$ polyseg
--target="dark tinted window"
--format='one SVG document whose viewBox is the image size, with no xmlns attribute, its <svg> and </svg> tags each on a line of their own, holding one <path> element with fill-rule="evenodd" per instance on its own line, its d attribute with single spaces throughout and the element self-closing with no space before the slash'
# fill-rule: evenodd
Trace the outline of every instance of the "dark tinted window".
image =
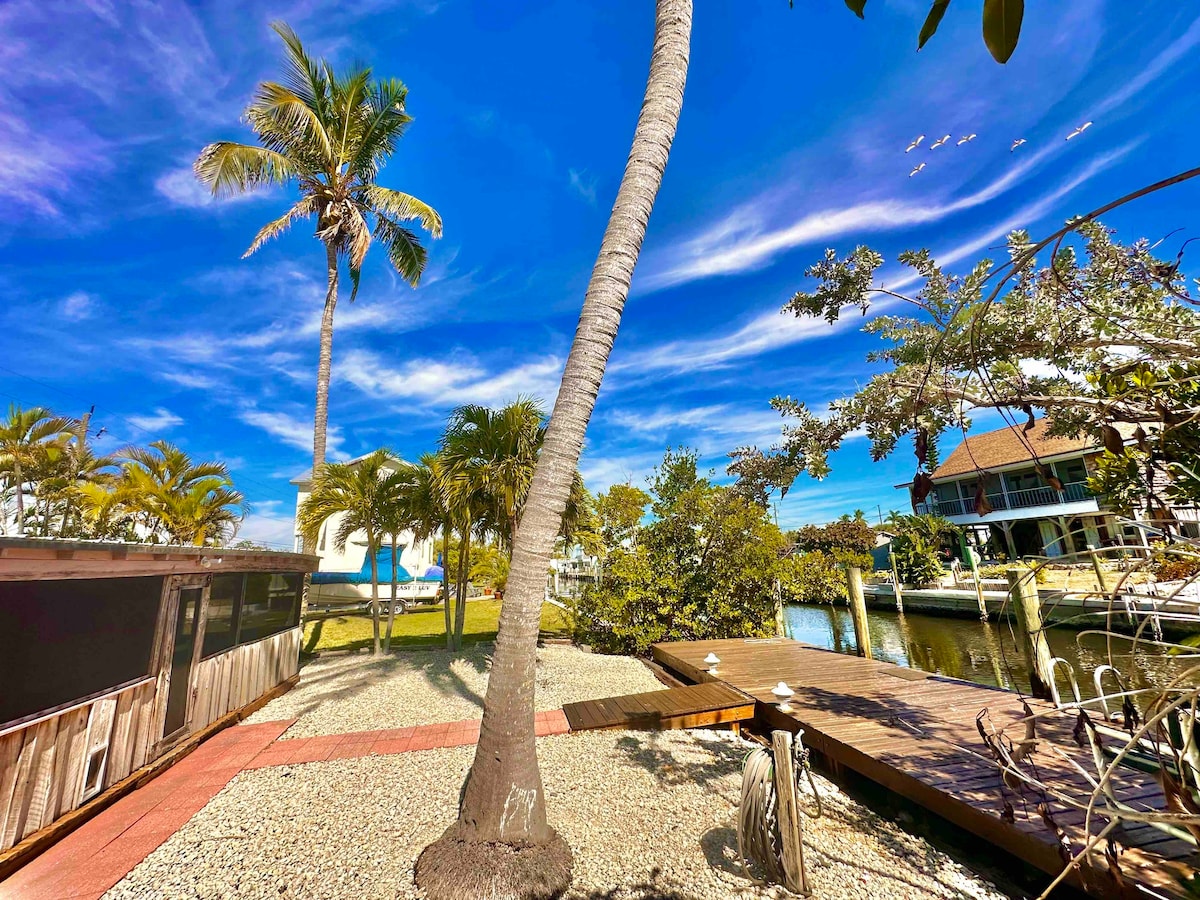
<svg viewBox="0 0 1200 900">
<path fill-rule="evenodd" d="M 162 577 L 79 579 L 33 582 L 0 582 L 0 724 L 70 703 L 149 674 L 154 635 L 162 589 Z"/>
<path fill-rule="evenodd" d="M 238 642 L 245 643 L 266 637 L 294 626 L 298 621 L 299 598 L 302 580 L 299 574 L 266 574 L 247 574 L 243 601 L 241 627 Z"/>
<path fill-rule="evenodd" d="M 236 642 L 238 625 L 241 609 L 244 574 L 218 574 L 212 578 L 202 653 L 204 657 L 232 648 Z"/>
</svg>

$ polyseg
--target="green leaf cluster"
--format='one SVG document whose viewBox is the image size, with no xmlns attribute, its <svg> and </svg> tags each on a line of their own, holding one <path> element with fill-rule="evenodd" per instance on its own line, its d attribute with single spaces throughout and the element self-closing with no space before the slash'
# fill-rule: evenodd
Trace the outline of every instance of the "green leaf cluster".
<svg viewBox="0 0 1200 900">
<path fill-rule="evenodd" d="M 688 450 L 669 450 L 650 481 L 653 520 L 637 527 L 626 542 L 610 548 L 603 565 L 600 584 L 585 591 L 576 609 L 577 638 L 604 653 L 646 654 L 651 643 L 662 641 L 773 635 L 777 602 L 776 580 L 787 545 L 781 533 L 769 519 L 765 508 L 728 487 L 714 485 L 696 473 L 696 454 Z"/>
</svg>

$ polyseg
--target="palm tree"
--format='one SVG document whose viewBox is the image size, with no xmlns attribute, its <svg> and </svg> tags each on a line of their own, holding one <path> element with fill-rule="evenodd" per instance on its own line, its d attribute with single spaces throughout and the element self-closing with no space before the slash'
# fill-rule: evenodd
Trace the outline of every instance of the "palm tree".
<svg viewBox="0 0 1200 900">
<path fill-rule="evenodd" d="M 197 545 L 223 542 L 234 534 L 243 517 L 245 502 L 243 495 L 234 489 L 227 465 L 218 461 L 196 462 L 183 450 L 170 442 L 159 440 L 151 443 L 147 448 L 133 447 L 125 451 L 126 461 L 122 464 L 120 477 L 114 489 L 115 501 L 139 518 L 140 527 L 153 538 L 164 533 L 168 542 Z M 104 504 L 94 497 L 91 502 L 95 509 L 104 510 Z"/>
<path fill-rule="evenodd" d="M 373 80 L 371 69 L 360 66 L 337 76 L 327 61 L 310 58 L 296 34 L 284 22 L 272 25 L 286 46 L 284 83 L 268 81 L 260 84 L 244 115 L 261 145 L 221 141 L 205 146 L 194 165 L 195 175 L 217 195 L 245 193 L 273 183 L 296 185 L 301 197 L 286 213 L 261 228 L 244 256 L 249 256 L 269 240 L 285 232 L 296 220 L 316 216 L 316 236 L 325 245 L 327 290 L 321 324 L 314 427 L 313 477 L 325 463 L 328 397 L 334 312 L 338 297 L 339 266 L 345 261 L 352 283 L 351 302 L 356 294 L 364 258 L 373 240 L 380 241 L 397 273 L 415 287 L 426 265 L 426 252 L 417 234 L 400 223 L 415 220 L 435 238 L 441 236 L 442 224 L 438 212 L 414 196 L 377 185 L 377 175 L 394 152 L 411 119 L 405 112 L 407 89 L 399 79 Z"/>
<path fill-rule="evenodd" d="M 384 483 L 381 487 L 380 503 L 381 507 L 380 526 L 390 539 L 391 555 L 391 592 L 383 649 L 384 654 L 390 653 L 395 612 L 398 600 L 398 547 L 399 535 L 406 531 L 414 531 L 417 524 L 411 502 L 414 495 L 413 489 L 417 476 L 418 467 L 403 462 L 396 471 L 384 477 Z"/>
<path fill-rule="evenodd" d="M 386 450 L 380 449 L 355 463 L 334 463 L 326 466 L 314 476 L 311 492 L 298 509 L 297 522 L 305 541 L 315 543 L 323 523 L 335 516 L 341 516 L 332 538 L 335 548 L 342 553 L 351 535 L 359 531 L 365 532 L 367 539 L 366 553 L 370 563 L 374 641 L 372 650 L 376 656 L 381 652 L 380 617 L 378 589 L 379 576 L 377 555 L 388 526 L 385 511 L 393 504 L 400 489 L 401 480 L 395 477 L 396 458 Z"/>
<path fill-rule="evenodd" d="M 27 474 L 44 458 L 49 446 L 62 440 L 75 426 L 74 420 L 54 415 L 50 410 L 42 407 L 35 407 L 25 410 L 14 404 L 9 407 L 7 418 L 0 421 L 0 465 L 8 474 L 9 484 L 15 494 L 17 525 L 17 534 L 22 535 L 25 531 L 25 488 Z"/>
<path fill-rule="evenodd" d="M 512 897 L 555 895 L 570 883 L 571 850 L 547 823 L 544 792 L 536 757 L 534 722 L 534 693 L 537 635 L 549 561 L 571 490 L 583 443 L 678 122 L 688 66 L 692 12 L 692 0 L 657 0 L 655 33 L 648 82 L 629 157 L 585 297 L 579 323 L 518 528 L 512 541 L 512 562 L 486 696 L 481 734 L 462 798 L 457 822 L 419 858 L 415 877 L 431 900 L 469 896 Z"/>
<path fill-rule="evenodd" d="M 453 649 L 453 632 L 449 594 L 449 545 L 451 528 L 443 460 L 438 454 L 424 454 L 411 472 L 409 482 L 404 489 L 405 495 L 404 502 L 409 514 L 409 526 L 416 540 L 430 539 L 440 534 L 442 539 L 442 595 L 447 649 Z"/>
</svg>

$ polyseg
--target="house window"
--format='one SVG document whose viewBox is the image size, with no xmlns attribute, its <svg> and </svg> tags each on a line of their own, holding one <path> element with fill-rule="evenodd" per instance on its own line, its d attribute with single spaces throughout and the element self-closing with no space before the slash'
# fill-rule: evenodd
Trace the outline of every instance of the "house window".
<svg viewBox="0 0 1200 900">
<path fill-rule="evenodd" d="M 242 644 L 264 638 L 295 626 L 298 620 L 300 594 L 302 586 L 302 576 L 293 573 L 281 574 L 252 573 L 245 576 L 245 587 L 243 596 L 241 622 L 238 643 Z"/>
<path fill-rule="evenodd" d="M 212 579 L 202 652 L 204 658 L 229 649 L 235 645 L 237 638 L 237 629 L 240 616 L 245 576 L 241 574 L 217 574 Z"/>
<path fill-rule="evenodd" d="M 1086 469 L 1082 459 L 1076 459 L 1063 462 L 1056 463 L 1054 467 L 1060 479 L 1064 485 L 1086 481 L 1087 477 Z"/>
</svg>

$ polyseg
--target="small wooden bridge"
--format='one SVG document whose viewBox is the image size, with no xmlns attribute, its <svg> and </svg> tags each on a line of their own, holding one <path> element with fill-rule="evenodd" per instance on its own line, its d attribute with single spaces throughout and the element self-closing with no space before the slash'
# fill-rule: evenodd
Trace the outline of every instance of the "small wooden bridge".
<svg viewBox="0 0 1200 900">
<path fill-rule="evenodd" d="M 757 724 L 769 729 L 803 730 L 803 741 L 836 768 L 844 767 L 1055 876 L 1066 865 L 1062 853 L 1079 853 L 1089 840 L 1082 813 L 1048 796 L 1006 786 L 979 735 L 975 718 L 983 710 L 994 727 L 1009 726 L 1023 717 L 1022 698 L 1014 692 L 975 685 L 877 661 L 842 655 L 781 638 L 665 643 L 652 646 L 655 661 L 682 680 L 703 685 L 722 683 L 756 699 Z M 1191 896 L 1179 881 L 1195 874 L 1200 860 L 1195 847 L 1146 825 L 1118 827 L 1120 881 L 1110 874 L 1102 843 L 1088 856 L 1073 883 L 1097 897 L 1180 898 Z M 1039 720 L 1036 759 L 1042 782 L 1071 785 L 1073 794 L 1091 793 L 1082 773 L 1094 767 L 1072 737 L 1073 716 L 1055 714 Z M 1161 786 L 1155 777 L 1130 770 L 1116 789 L 1121 801 L 1137 810 L 1162 811 L 1165 807 Z M 783 680 L 795 691 L 789 714 L 781 713 L 770 690 Z M 704 659 L 711 652 L 721 658 L 715 675 L 710 673 Z M 1030 700 L 1034 710 L 1047 706 Z"/>
<path fill-rule="evenodd" d="M 712 682 L 603 699 L 565 704 L 563 709 L 572 731 L 607 729 L 651 730 L 696 728 L 727 724 L 737 727 L 743 722 L 754 718 L 756 705 L 754 698 L 724 683 Z"/>
</svg>

